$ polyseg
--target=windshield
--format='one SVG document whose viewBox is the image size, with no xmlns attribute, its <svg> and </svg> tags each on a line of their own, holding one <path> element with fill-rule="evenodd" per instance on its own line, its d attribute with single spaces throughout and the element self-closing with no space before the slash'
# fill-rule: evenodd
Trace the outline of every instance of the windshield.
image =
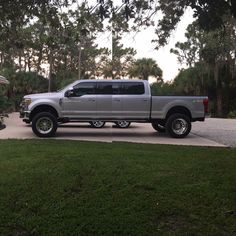
<svg viewBox="0 0 236 236">
<path fill-rule="evenodd" d="M 67 90 L 71 87 L 73 87 L 73 83 L 70 81 L 68 84 L 67 82 L 65 86 L 64 84 L 63 87 L 56 91 L 58 92 L 62 92 L 63 90 Z"/>
</svg>

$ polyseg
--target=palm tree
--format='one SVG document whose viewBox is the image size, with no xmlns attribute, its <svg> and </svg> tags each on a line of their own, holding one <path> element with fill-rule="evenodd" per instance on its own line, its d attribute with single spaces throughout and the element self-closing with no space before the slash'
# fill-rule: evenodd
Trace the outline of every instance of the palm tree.
<svg viewBox="0 0 236 236">
<path fill-rule="evenodd" d="M 162 71 L 158 65 L 157 65 L 156 61 L 151 58 L 142 58 L 137 60 L 132 64 L 132 65 L 129 70 L 129 74 L 131 78 L 133 77 L 137 77 L 144 80 L 148 80 L 150 76 L 156 77 L 157 81 L 162 81 Z"/>
</svg>

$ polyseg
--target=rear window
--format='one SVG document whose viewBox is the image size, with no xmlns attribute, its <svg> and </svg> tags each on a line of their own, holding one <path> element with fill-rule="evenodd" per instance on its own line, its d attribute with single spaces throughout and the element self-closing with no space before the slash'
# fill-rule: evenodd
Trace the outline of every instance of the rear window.
<svg viewBox="0 0 236 236">
<path fill-rule="evenodd" d="M 121 83 L 115 82 L 99 82 L 97 83 L 96 94 L 110 95 L 114 94 L 113 95 L 119 94 L 120 92 Z"/>
<path fill-rule="evenodd" d="M 112 83 L 110 82 L 99 82 L 97 83 L 96 94 L 112 94 Z"/>
<path fill-rule="evenodd" d="M 144 84 L 141 82 L 125 82 L 125 84 L 124 82 L 121 90 L 121 94 L 134 95 L 138 95 L 143 94 L 145 93 Z"/>
</svg>

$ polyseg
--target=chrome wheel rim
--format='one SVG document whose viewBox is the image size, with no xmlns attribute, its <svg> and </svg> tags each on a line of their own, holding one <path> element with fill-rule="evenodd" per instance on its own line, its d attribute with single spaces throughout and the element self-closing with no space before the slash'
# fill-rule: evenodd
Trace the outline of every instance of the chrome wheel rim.
<svg viewBox="0 0 236 236">
<path fill-rule="evenodd" d="M 174 133 L 178 135 L 182 135 L 185 134 L 188 128 L 188 124 L 186 120 L 181 118 L 177 119 L 175 119 L 172 124 L 172 129 Z"/>
<path fill-rule="evenodd" d="M 102 121 L 92 121 L 92 125 L 97 128 L 99 128 L 103 126 L 104 124 L 104 122 Z"/>
<path fill-rule="evenodd" d="M 47 117 L 42 117 L 38 119 L 36 123 L 36 127 L 39 133 L 43 134 L 47 134 L 51 132 L 53 128 L 53 123 L 51 119 Z"/>
<path fill-rule="evenodd" d="M 117 125 L 122 128 L 124 128 L 128 126 L 129 126 L 129 122 L 125 121 L 120 121 L 116 123 L 118 124 Z"/>
</svg>

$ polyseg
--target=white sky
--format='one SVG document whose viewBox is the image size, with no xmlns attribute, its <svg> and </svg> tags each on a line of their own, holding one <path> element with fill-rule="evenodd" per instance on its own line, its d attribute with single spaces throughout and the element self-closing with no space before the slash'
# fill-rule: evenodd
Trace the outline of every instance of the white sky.
<svg viewBox="0 0 236 236">
<path fill-rule="evenodd" d="M 172 34 L 168 44 L 164 47 L 159 49 L 158 51 L 154 49 L 155 47 L 154 43 L 151 43 L 151 40 L 156 38 L 155 35 L 155 28 L 150 28 L 145 30 L 137 34 L 134 40 L 131 35 L 127 35 L 127 37 L 123 38 L 123 42 L 125 46 L 134 47 L 137 51 L 136 58 L 147 57 L 154 58 L 159 66 L 163 71 L 163 78 L 165 81 L 169 80 L 173 80 L 178 73 L 178 69 L 184 67 L 184 65 L 179 65 L 176 54 L 170 53 L 170 49 L 175 47 L 176 42 L 185 40 L 185 32 L 188 25 L 193 21 L 192 12 L 191 10 L 188 10 L 183 17 L 176 30 Z"/>
<path fill-rule="evenodd" d="M 176 29 L 172 34 L 169 40 L 168 45 L 158 50 L 158 51 L 154 49 L 155 45 L 150 41 L 156 38 L 155 33 L 155 28 L 149 27 L 149 28 L 138 33 L 130 33 L 123 36 L 122 42 L 125 47 L 133 47 L 137 52 L 136 58 L 140 58 L 145 57 L 152 58 L 157 61 L 157 63 L 163 71 L 163 79 L 166 81 L 173 80 L 178 73 L 178 69 L 179 69 L 185 66 L 178 63 L 177 56 L 171 53 L 169 49 L 174 48 L 176 42 L 186 40 L 184 35 L 187 27 L 193 20 L 193 16 L 192 18 L 193 13 L 191 9 L 188 9 L 184 15 L 181 21 L 178 25 Z M 97 41 L 100 47 L 111 47 L 111 36 L 109 33 L 105 33 L 100 35 Z"/>
</svg>

